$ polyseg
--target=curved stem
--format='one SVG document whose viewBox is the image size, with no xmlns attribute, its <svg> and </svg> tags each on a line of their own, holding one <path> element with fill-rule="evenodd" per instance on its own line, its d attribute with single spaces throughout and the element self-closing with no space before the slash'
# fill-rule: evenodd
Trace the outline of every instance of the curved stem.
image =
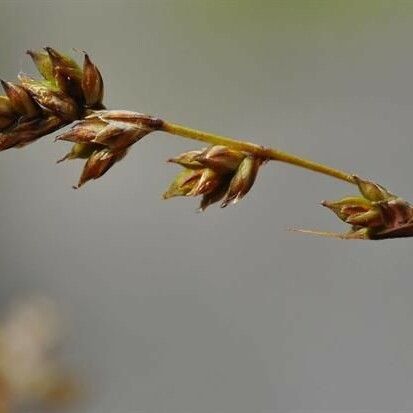
<svg viewBox="0 0 413 413">
<path fill-rule="evenodd" d="M 277 149 L 267 148 L 252 143 L 210 133 L 186 127 L 181 125 L 163 121 L 162 127 L 159 129 L 165 132 L 183 137 L 208 143 L 214 145 L 223 145 L 236 150 L 244 151 L 265 159 L 283 162 L 316 172 L 347 182 L 351 184 L 357 184 L 354 175 L 323 164 L 312 161 Z"/>
</svg>

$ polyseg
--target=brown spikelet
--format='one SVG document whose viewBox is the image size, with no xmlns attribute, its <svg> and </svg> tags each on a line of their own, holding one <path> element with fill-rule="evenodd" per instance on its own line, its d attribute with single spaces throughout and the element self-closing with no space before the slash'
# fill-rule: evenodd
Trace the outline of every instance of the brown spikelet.
<svg viewBox="0 0 413 413">
<path fill-rule="evenodd" d="M 0 96 L 0 150 L 24 146 L 76 120 L 82 119 L 89 114 L 91 110 L 102 109 L 103 87 L 103 81 L 97 68 L 87 55 L 83 69 L 71 58 L 50 47 L 46 47 L 43 51 L 27 51 L 43 79 L 39 80 L 20 72 L 17 83 L 2 81 L 1 82 L 7 96 Z"/>
<path fill-rule="evenodd" d="M 169 161 L 184 166 L 185 170 L 179 174 L 177 176 L 164 195 L 164 200 L 176 196 L 197 196 L 202 195 L 199 211 L 203 211 L 210 205 L 222 200 L 221 206 L 224 207 L 231 203 L 235 203 L 239 200 L 251 189 L 263 160 L 259 158 L 231 149 L 219 145 L 215 145 L 201 151 L 189 151 L 170 159 Z"/>
<path fill-rule="evenodd" d="M 70 159 L 88 158 L 77 187 L 78 188 L 91 179 L 96 179 L 100 177 L 117 162 L 121 160 L 126 155 L 128 148 L 159 127 L 159 122 L 154 118 L 144 115 L 132 112 L 122 111 L 99 111 L 93 113 L 82 120 L 74 124 L 74 126 L 66 132 L 58 136 L 57 140 L 73 142 L 75 144 L 70 153 L 69 153 L 59 161 Z"/>
<path fill-rule="evenodd" d="M 120 161 L 126 156 L 128 149 L 111 150 L 107 148 L 102 149 L 94 151 L 87 160 L 78 183 L 75 188 L 79 188 L 84 185 L 87 181 L 98 178 L 104 175 L 115 163 Z"/>
</svg>

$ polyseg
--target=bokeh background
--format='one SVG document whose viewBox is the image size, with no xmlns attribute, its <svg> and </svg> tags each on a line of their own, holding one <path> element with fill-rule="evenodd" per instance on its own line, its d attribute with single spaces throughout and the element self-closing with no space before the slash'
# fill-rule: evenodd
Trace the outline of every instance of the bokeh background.
<svg viewBox="0 0 413 413">
<path fill-rule="evenodd" d="M 219 412 L 366 412 L 413 411 L 413 243 L 408 239 L 373 242 L 347 242 L 309 237 L 286 231 L 291 226 L 332 230 L 344 229 L 332 214 L 318 206 L 319 200 L 336 198 L 355 192 L 349 185 L 279 163 L 264 167 L 252 192 L 239 205 L 223 210 L 212 207 L 203 214 L 194 213 L 198 201 L 185 199 L 163 202 L 159 198 L 178 168 L 163 161 L 182 150 L 198 148 L 199 144 L 158 133 L 143 140 L 108 175 L 76 192 L 71 189 L 80 172 L 81 163 L 73 162 L 57 166 L 54 161 L 67 151 L 67 145 L 46 138 L 22 150 L 11 150 L 0 154 L 0 299 L 3 308 L 15 297 L 38 292 L 55 297 L 71 326 L 64 344 L 65 357 L 86 384 L 88 398 L 76 412 L 212 413 Z M 78 1 L 0 0 L 0 72 L 3 79 L 13 80 L 19 70 L 35 72 L 24 50 L 49 45 L 62 50 L 86 49 L 104 73 L 107 106 L 150 113 L 177 122 L 285 149 L 375 179 L 407 199 L 412 196 L 413 52 L 413 2 L 393 0 L 308 0 L 260 1 L 198 0 Z"/>
</svg>

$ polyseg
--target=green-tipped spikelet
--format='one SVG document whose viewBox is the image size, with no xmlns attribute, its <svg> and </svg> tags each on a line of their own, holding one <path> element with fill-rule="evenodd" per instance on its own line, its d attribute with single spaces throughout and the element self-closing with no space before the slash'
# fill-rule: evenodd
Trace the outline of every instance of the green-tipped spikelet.
<svg viewBox="0 0 413 413">
<path fill-rule="evenodd" d="M 322 205 L 328 208 L 338 216 L 343 221 L 351 225 L 350 231 L 346 234 L 338 234 L 343 238 L 378 239 L 403 237 L 413 235 L 413 210 L 410 204 L 399 197 L 392 194 L 383 187 L 374 182 L 362 179 L 356 176 L 354 177 L 362 196 L 347 197 L 336 201 L 323 201 Z"/>
<path fill-rule="evenodd" d="M 43 79 L 37 80 L 23 73 L 19 74 L 17 83 L 1 81 L 6 96 L 0 96 L 0 150 L 24 146 L 76 120 L 81 119 L 94 110 L 100 110 L 104 108 L 102 103 L 103 95 L 103 83 L 101 75 L 96 66 L 90 60 L 89 56 L 85 54 L 83 69 L 71 58 L 48 46 L 42 51 L 27 51 Z"/>
</svg>

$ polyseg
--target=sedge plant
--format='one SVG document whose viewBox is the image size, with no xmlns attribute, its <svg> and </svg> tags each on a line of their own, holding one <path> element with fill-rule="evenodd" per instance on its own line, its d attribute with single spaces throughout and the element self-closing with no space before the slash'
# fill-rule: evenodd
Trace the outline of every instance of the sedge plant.
<svg viewBox="0 0 413 413">
<path fill-rule="evenodd" d="M 85 52 L 83 66 L 79 66 L 74 59 L 49 47 L 39 51 L 27 51 L 43 78 L 39 79 L 20 73 L 17 82 L 1 81 L 6 96 L 0 96 L 0 150 L 22 147 L 69 124 L 73 124 L 69 130 L 57 136 L 56 140 L 72 142 L 71 150 L 58 162 L 66 160 L 83 159 L 85 163 L 76 188 L 80 188 L 87 182 L 101 177 L 116 163 L 124 158 L 132 146 L 148 134 L 159 131 L 204 143 L 206 147 L 180 154 L 168 160 L 183 167 L 163 195 L 164 199 L 180 196 L 201 198 L 199 210 L 203 211 L 212 204 L 219 203 L 222 208 L 236 203 L 250 191 L 261 168 L 272 161 L 287 163 L 343 181 L 355 186 L 360 193 L 333 201 L 323 201 L 322 205 L 328 208 L 350 227 L 346 233 L 298 230 L 302 232 L 345 239 L 364 239 L 373 240 L 413 236 L 413 208 L 408 202 L 390 192 L 379 184 L 350 173 L 274 148 L 269 148 L 249 142 L 194 129 L 156 117 L 126 110 L 107 110 L 103 103 L 104 88 L 101 72 Z"/>
</svg>

